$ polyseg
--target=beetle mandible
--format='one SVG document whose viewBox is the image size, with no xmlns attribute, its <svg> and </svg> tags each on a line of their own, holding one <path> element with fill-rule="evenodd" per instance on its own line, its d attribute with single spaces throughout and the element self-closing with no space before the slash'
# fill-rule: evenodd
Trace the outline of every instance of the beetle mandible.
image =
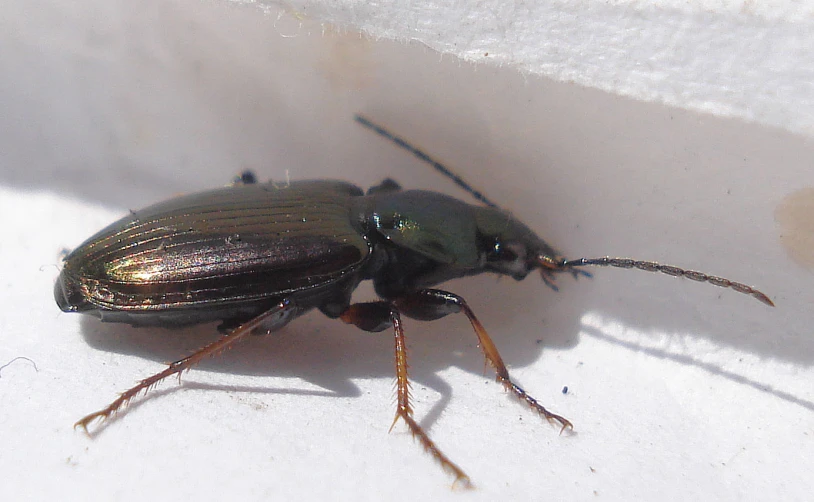
<svg viewBox="0 0 814 502">
<path fill-rule="evenodd" d="M 498 381 L 511 393 L 562 430 L 573 427 L 567 419 L 548 410 L 513 381 L 494 343 L 463 297 L 432 287 L 448 280 L 489 272 L 520 280 L 538 270 L 544 282 L 555 289 L 555 273 L 588 274 L 577 267 L 594 265 L 655 271 L 730 288 L 772 306 L 772 301 L 757 289 L 723 278 L 652 262 L 619 258 L 565 259 L 523 223 L 501 209 L 451 171 L 408 143 L 360 115 L 355 120 L 419 157 L 463 188 L 484 205 L 472 205 L 435 191 L 403 190 L 389 178 L 365 192 L 353 184 L 339 181 L 300 181 L 280 186 L 271 182 L 260 184 L 246 174 L 229 187 L 178 197 L 133 213 L 98 232 L 66 257 L 53 294 L 62 311 L 89 314 L 109 322 L 122 322 L 140 326 L 179 326 L 222 320 L 220 338 L 129 389 L 108 406 L 79 420 L 75 425 L 86 430 L 92 422 L 109 418 L 138 394 L 220 352 L 253 332 L 276 330 L 313 308 L 371 333 L 393 328 L 396 351 L 397 407 L 395 420 L 402 419 L 421 444 L 460 484 L 470 486 L 469 477 L 439 449 L 413 417 L 408 388 L 407 359 L 402 316 L 427 321 L 462 312 L 471 323 L 487 362 L 495 369 Z M 363 280 L 372 280 L 379 301 L 352 304 L 352 293 Z"/>
</svg>

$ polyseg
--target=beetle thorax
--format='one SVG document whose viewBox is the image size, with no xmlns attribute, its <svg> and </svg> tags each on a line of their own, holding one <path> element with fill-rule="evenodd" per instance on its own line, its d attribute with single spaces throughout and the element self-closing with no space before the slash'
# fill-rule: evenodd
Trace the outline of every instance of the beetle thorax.
<svg viewBox="0 0 814 502">
<path fill-rule="evenodd" d="M 447 195 L 424 191 L 405 191 L 365 197 L 359 215 L 374 251 L 367 277 L 373 279 L 378 293 L 384 297 L 394 297 L 438 284 L 450 279 L 489 271 L 521 279 L 538 266 L 537 254 L 554 252 L 529 229 L 510 214 L 494 208 L 470 205 Z"/>
</svg>

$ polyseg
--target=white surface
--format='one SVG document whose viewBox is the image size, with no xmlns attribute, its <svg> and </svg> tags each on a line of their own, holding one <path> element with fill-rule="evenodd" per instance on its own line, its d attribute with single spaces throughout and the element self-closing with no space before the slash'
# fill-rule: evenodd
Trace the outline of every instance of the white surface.
<svg viewBox="0 0 814 502">
<path fill-rule="evenodd" d="M 416 414 L 443 450 L 465 469 L 478 487 L 466 500 L 595 500 L 709 500 L 806 499 L 810 494 L 814 427 L 812 273 L 792 263 L 779 244 L 773 211 L 786 195 L 814 184 L 812 143 L 781 131 L 621 99 L 601 92 L 519 75 L 510 69 L 465 65 L 417 46 L 368 42 L 351 33 L 339 35 L 285 16 L 258 16 L 256 10 L 190 0 L 171 3 L 85 2 L 69 8 L 58 2 L 6 6 L 0 49 L 0 219 L 3 286 L 0 290 L 0 364 L 25 355 L 38 365 L 20 359 L 0 372 L 0 500 L 224 500 L 382 500 L 459 499 L 448 478 L 399 426 L 387 434 L 393 412 L 391 336 L 366 334 L 313 314 L 274 337 L 255 339 L 185 376 L 182 388 L 169 381 L 91 439 L 72 429 L 74 420 L 105 405 L 125 388 L 213 337 L 211 325 L 177 332 L 108 325 L 59 312 L 51 298 L 60 253 L 128 211 L 177 194 L 222 185 L 244 167 L 254 168 L 262 178 L 342 177 L 369 186 L 390 175 L 407 186 L 458 191 L 410 157 L 351 122 L 353 112 L 364 112 L 444 160 L 513 211 L 569 256 L 630 255 L 700 269 L 758 285 L 779 304 L 774 310 L 733 292 L 641 272 L 596 270 L 594 280 L 564 281 L 556 294 L 531 277 L 522 283 L 482 276 L 448 285 L 466 297 L 490 331 L 514 375 L 534 396 L 575 423 L 576 434 L 563 436 L 507 397 L 486 374 L 473 335 L 463 319 L 407 324 Z"/>
<path fill-rule="evenodd" d="M 730 117 L 735 117 L 814 136 L 814 0 L 777 0 L 756 2 L 737 0 L 658 0 L 652 1 L 600 0 L 558 0 L 536 1 L 478 0 L 460 1 L 426 0 L 406 2 L 402 0 L 289 0 L 282 3 L 297 16 L 364 30 L 367 34 L 388 39 L 417 41 L 444 54 L 453 55 L 468 61 L 509 66 L 523 72 L 596 88 L 641 100 Z M 277 8 L 279 0 L 233 1 Z"/>
</svg>

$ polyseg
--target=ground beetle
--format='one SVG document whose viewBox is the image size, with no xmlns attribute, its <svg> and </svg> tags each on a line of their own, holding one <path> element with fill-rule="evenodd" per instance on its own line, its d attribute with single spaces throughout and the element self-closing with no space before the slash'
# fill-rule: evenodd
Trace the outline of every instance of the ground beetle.
<svg viewBox="0 0 814 502">
<path fill-rule="evenodd" d="M 81 419 L 76 425 L 85 429 L 96 420 L 106 420 L 139 394 L 171 375 L 181 372 L 254 332 L 274 331 L 315 307 L 326 315 L 375 333 L 392 327 L 396 337 L 397 419 L 401 418 L 421 444 L 460 484 L 469 485 L 469 477 L 439 449 L 414 419 L 409 397 L 405 341 L 401 316 L 427 321 L 462 312 L 470 321 L 486 359 L 497 372 L 497 380 L 510 392 L 563 430 L 572 426 L 568 420 L 549 411 L 512 381 L 495 345 L 464 299 L 450 292 L 429 288 L 450 279 L 490 272 L 520 280 L 536 269 L 552 288 L 556 272 L 589 275 L 576 267 L 599 265 L 655 271 L 734 289 L 773 306 L 768 296 L 748 286 L 722 278 L 652 262 L 615 258 L 566 260 L 512 214 L 502 210 L 438 162 L 360 115 L 356 121 L 403 147 L 456 182 L 484 205 L 474 206 L 435 191 L 404 190 L 389 178 L 366 192 L 350 183 L 325 180 L 258 184 L 250 174 L 237 178 L 232 186 L 173 199 L 133 213 L 93 236 L 67 256 L 55 287 L 56 302 L 63 311 L 90 314 L 104 321 L 170 327 L 221 320 L 222 337 L 128 390 L 106 408 Z M 380 302 L 351 303 L 352 293 L 362 280 L 372 280 Z"/>
</svg>

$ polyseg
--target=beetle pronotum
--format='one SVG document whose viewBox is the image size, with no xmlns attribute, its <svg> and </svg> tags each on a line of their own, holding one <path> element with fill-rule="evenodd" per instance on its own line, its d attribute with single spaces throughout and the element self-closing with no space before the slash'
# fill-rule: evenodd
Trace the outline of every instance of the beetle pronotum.
<svg viewBox="0 0 814 502">
<path fill-rule="evenodd" d="M 565 259 L 522 223 L 419 149 L 361 116 L 356 121 L 406 149 L 454 181 L 484 205 L 471 205 L 435 191 L 404 190 L 389 178 L 366 192 L 351 183 L 323 180 L 294 182 L 281 186 L 271 183 L 257 184 L 251 175 L 239 178 L 233 186 L 176 198 L 130 214 L 96 234 L 67 256 L 55 287 L 55 298 L 62 311 L 87 313 L 106 321 L 145 326 L 178 326 L 221 320 L 222 337 L 127 390 L 105 408 L 80 419 L 75 425 L 86 430 L 92 422 L 109 418 L 141 392 L 221 351 L 255 331 L 273 331 L 315 307 L 327 315 L 371 332 L 394 329 L 397 390 L 396 420 L 402 419 L 423 446 L 459 484 L 471 484 L 463 470 L 445 456 L 414 419 L 408 391 L 407 358 L 402 316 L 431 321 L 454 313 L 463 313 L 472 325 L 483 353 L 503 386 L 548 421 L 570 429 L 570 421 L 548 410 L 513 381 L 494 343 L 463 297 L 431 287 L 454 278 L 491 272 L 521 280 L 536 269 L 551 288 L 557 273 L 587 274 L 578 267 L 592 265 L 631 268 L 677 276 L 732 289 L 772 306 L 770 298 L 752 287 L 723 278 L 653 262 L 619 258 Z M 352 304 L 351 295 L 362 280 L 372 280 L 380 301 Z"/>
</svg>

